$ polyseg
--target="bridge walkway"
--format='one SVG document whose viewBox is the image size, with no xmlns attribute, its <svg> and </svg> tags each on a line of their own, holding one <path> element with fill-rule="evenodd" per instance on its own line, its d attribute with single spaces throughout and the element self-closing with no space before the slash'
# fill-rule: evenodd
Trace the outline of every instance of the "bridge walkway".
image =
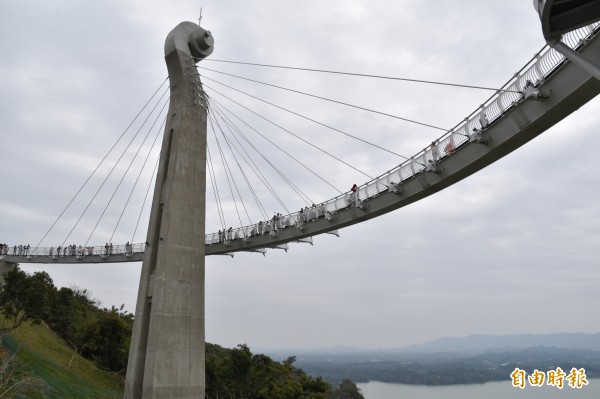
<svg viewBox="0 0 600 399">
<path fill-rule="evenodd" d="M 219 233 L 207 234 L 205 238 L 206 255 L 232 255 L 240 251 L 265 253 L 267 249 L 288 249 L 287 244 L 295 242 L 311 242 L 313 236 L 325 233 L 337 234 L 338 229 L 362 222 L 403 207 L 437 192 L 473 174 L 520 147 L 563 119 L 600 93 L 600 82 L 567 60 L 554 49 L 546 47 L 508 81 L 506 85 L 454 128 L 397 167 L 360 186 L 355 193 L 348 192 L 323 203 L 288 215 Z M 129 250 L 122 246 L 115 246 L 112 252 L 101 246 L 89 247 L 73 254 L 56 255 L 55 248 L 37 248 L 25 254 L 18 254 L 11 246 L 0 259 L 10 263 L 93 263 L 142 261 L 146 244 L 133 244 Z M 564 35 L 565 42 L 593 62 L 600 66 L 599 22 Z"/>
</svg>

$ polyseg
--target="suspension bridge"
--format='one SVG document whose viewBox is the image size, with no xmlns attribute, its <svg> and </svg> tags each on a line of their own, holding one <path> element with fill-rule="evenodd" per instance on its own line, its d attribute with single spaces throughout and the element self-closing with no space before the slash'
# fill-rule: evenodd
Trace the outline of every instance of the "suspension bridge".
<svg viewBox="0 0 600 399">
<path fill-rule="evenodd" d="M 169 73 L 171 96 L 169 114 L 162 126 L 165 131 L 160 162 L 156 166 L 156 182 L 147 241 L 139 243 L 88 245 L 93 232 L 84 245 L 66 245 L 68 237 L 58 246 L 9 246 L 2 248 L 0 262 L 10 265 L 21 263 L 91 263 L 144 261 L 128 373 L 128 397 L 202 397 L 204 350 L 203 311 L 204 255 L 233 255 L 239 251 L 265 254 L 267 250 L 288 250 L 291 243 L 312 243 L 312 237 L 322 234 L 337 234 L 340 229 L 380 216 L 425 198 L 475 173 L 530 141 L 595 97 L 600 91 L 600 42 L 597 38 L 600 28 L 595 19 L 598 2 L 564 2 L 540 1 L 534 3 L 540 16 L 547 45 L 479 107 L 452 128 L 426 142 L 423 148 L 391 169 L 327 200 L 305 206 L 298 211 L 267 217 L 233 228 L 221 223 L 222 229 L 204 234 L 204 183 L 201 177 L 214 174 L 214 164 L 205 162 L 206 144 L 197 134 L 200 125 L 210 125 L 213 131 L 223 130 L 222 125 L 237 129 L 211 91 L 213 84 L 201 83 L 196 63 L 212 53 L 213 41 L 211 34 L 194 24 L 184 22 L 168 36 L 165 52 Z M 173 365 L 172 370 L 165 372 L 163 364 Z M 246 159 L 238 148 L 239 159 Z"/>
<path fill-rule="evenodd" d="M 597 81 L 589 76 L 580 74 L 577 66 L 567 61 L 561 53 L 547 46 L 522 68 L 501 88 L 461 122 L 440 137 L 436 137 L 420 151 L 405 160 L 396 167 L 358 186 L 356 192 L 348 191 L 318 204 L 309 205 L 299 211 L 262 220 L 240 227 L 211 232 L 204 237 L 206 255 L 230 255 L 242 251 L 264 253 L 270 249 L 288 250 L 290 243 L 312 243 L 312 237 L 326 233 L 337 235 L 339 229 L 377 217 L 417 201 L 449 186 L 482 169 L 531 140 L 579 108 L 597 94 Z M 79 247 L 69 250 L 65 247 L 37 247 L 26 250 L 15 246 L 6 248 L 2 260 L 11 263 L 89 263 L 142 261 L 146 243 L 127 243 L 108 248 L 108 244 Z M 593 61 L 598 53 L 598 24 L 593 24 L 567 34 L 564 39 L 568 46 Z"/>
</svg>

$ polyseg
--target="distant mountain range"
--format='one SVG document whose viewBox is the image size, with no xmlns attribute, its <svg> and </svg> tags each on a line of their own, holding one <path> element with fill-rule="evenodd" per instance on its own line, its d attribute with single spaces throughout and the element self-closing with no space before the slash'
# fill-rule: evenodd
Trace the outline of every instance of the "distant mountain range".
<svg viewBox="0 0 600 399">
<path fill-rule="evenodd" d="M 441 353 L 384 354 L 361 357 L 357 355 L 333 355 L 328 358 L 315 356 L 306 356 L 298 359 L 296 365 L 312 376 L 319 376 L 332 383 L 348 378 L 356 382 L 377 381 L 395 383 L 426 385 L 444 385 L 482 383 L 493 381 L 509 381 L 511 372 L 517 367 L 530 373 L 536 369 L 546 371 L 560 367 L 568 373 L 572 368 L 585 370 L 588 379 L 600 378 L 600 351 L 594 351 L 540 346 L 530 348 L 506 350 L 498 350 L 472 355 L 445 352 Z"/>
<path fill-rule="evenodd" d="M 551 334 L 529 334 L 507 335 L 473 335 L 465 337 L 445 337 L 423 343 L 424 344 L 413 345 L 400 349 L 400 351 L 407 352 L 429 353 L 442 352 L 463 352 L 474 353 L 502 349 L 516 349 L 542 346 L 549 347 L 600 351 L 600 333 L 555 333 Z"/>
<path fill-rule="evenodd" d="M 600 378 L 600 333 L 557 333 L 552 334 L 486 335 L 474 335 L 460 338 L 446 337 L 402 348 L 386 349 L 362 349 L 346 347 L 306 350 L 288 350 L 266 351 L 271 357 L 284 359 L 292 355 L 297 357 L 297 365 L 311 375 L 319 375 L 332 383 L 347 377 L 357 382 L 376 381 L 431 385 L 465 384 L 507 380 L 516 366 L 530 372 L 536 369 L 548 370 L 561 367 L 565 370 L 585 368 L 588 378 Z"/>
<path fill-rule="evenodd" d="M 258 350 L 275 357 L 294 355 L 298 356 L 309 355 L 342 355 L 346 356 L 376 354 L 421 354 L 444 353 L 459 353 L 465 355 L 470 355 L 490 351 L 502 351 L 536 347 L 542 346 L 546 347 L 600 351 L 600 332 L 596 333 L 562 333 L 540 334 L 494 335 L 472 335 L 464 337 L 444 337 L 418 344 L 397 348 L 364 349 L 345 346 L 309 349 L 262 349 Z"/>
</svg>

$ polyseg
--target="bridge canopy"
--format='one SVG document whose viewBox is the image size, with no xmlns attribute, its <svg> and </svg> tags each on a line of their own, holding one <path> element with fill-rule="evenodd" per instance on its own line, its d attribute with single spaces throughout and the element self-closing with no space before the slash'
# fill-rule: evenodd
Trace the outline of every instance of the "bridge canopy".
<svg viewBox="0 0 600 399">
<path fill-rule="evenodd" d="M 562 34 L 593 23 L 600 20 L 600 0 L 533 0 L 533 4 L 541 20 L 543 34 L 546 40 L 558 39 Z"/>
</svg>

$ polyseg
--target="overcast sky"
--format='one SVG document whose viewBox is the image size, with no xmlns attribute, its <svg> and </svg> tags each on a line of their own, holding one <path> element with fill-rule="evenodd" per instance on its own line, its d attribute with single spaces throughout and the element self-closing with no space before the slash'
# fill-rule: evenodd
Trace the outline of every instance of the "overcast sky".
<svg viewBox="0 0 600 399">
<path fill-rule="evenodd" d="M 245 342 L 253 348 L 310 348 L 342 345 L 366 348 L 399 347 L 445 336 L 600 331 L 596 309 L 600 303 L 600 200 L 597 134 L 600 103 L 597 98 L 525 146 L 468 179 L 406 208 L 340 231 L 340 238 L 330 235 L 314 237 L 314 246 L 292 243 L 289 252 L 269 251 L 267 256 L 245 253 L 234 256 L 206 258 L 206 340 L 229 347 Z M 544 45 L 539 22 L 530 1 L 515 0 L 281 1 L 164 1 L 4 0 L 0 6 L 0 173 L 0 243 L 36 245 L 70 199 L 167 75 L 163 53 L 164 37 L 182 20 L 197 21 L 199 8 L 203 7 L 202 25 L 215 36 L 215 50 L 211 58 L 500 87 Z M 276 84 L 446 128 L 453 127 L 488 98 L 492 92 L 223 64 L 206 60 L 200 66 Z M 409 157 L 441 135 L 440 131 L 257 86 L 200 69 L 209 96 L 225 104 L 218 92 L 234 96 L 207 78 L 219 80 Z M 111 265 L 22 265 L 27 271 L 48 270 L 56 285 L 88 288 L 105 306 L 124 304 L 133 313 L 141 263 Z M 367 173 L 376 176 L 401 163 L 400 159 L 239 95 L 235 97 Z M 285 133 L 256 121 L 257 126 L 344 191 L 368 179 L 303 145 Z M 256 138 L 256 143 L 317 203 L 336 196 L 337 192 L 298 168 L 288 159 Z M 57 225 L 43 245 L 56 246 L 65 238 L 78 215 L 74 210 Z M 135 194 L 128 216 L 137 215 L 156 159 L 154 154 Z M 111 210 L 90 244 L 103 246 L 121 209 Z M 207 233 L 220 228 L 210 188 L 207 192 Z M 88 216 L 67 242 L 82 244 L 96 221 Z M 112 242 L 129 241 L 137 218 L 125 219 Z M 286 187 L 274 181 L 291 211 L 303 205 Z M 263 201 L 269 214 L 285 211 L 266 195 Z M 144 242 L 147 213 L 135 238 Z M 252 219 L 259 219 L 255 204 L 248 201 Z M 242 116 L 242 110 L 229 103 L 228 108 Z M 232 213 L 226 224 L 239 225 Z"/>
</svg>

